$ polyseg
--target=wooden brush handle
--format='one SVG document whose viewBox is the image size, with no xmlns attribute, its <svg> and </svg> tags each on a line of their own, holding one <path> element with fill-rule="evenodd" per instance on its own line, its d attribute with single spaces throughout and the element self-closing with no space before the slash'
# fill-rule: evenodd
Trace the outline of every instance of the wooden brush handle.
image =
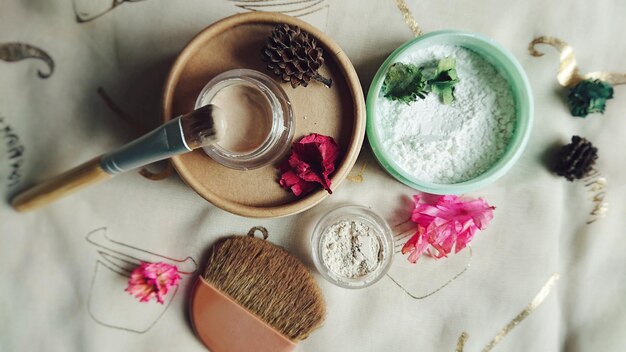
<svg viewBox="0 0 626 352">
<path fill-rule="evenodd" d="M 13 209 L 21 212 L 31 210 L 43 206 L 71 193 L 97 182 L 108 179 L 113 176 L 104 171 L 100 165 L 101 157 L 97 157 L 62 174 L 36 185 L 14 197 L 11 202 Z"/>
</svg>

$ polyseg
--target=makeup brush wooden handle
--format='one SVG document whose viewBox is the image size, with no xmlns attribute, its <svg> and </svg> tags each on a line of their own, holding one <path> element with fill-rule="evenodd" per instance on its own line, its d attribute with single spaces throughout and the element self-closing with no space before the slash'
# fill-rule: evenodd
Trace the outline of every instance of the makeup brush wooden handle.
<svg viewBox="0 0 626 352">
<path fill-rule="evenodd" d="M 14 209 L 21 212 L 31 210 L 43 206 L 82 188 L 103 180 L 110 179 L 112 175 L 104 171 L 100 165 L 101 156 L 76 167 L 49 180 L 44 181 L 19 194 L 12 199 L 11 204 Z"/>
</svg>

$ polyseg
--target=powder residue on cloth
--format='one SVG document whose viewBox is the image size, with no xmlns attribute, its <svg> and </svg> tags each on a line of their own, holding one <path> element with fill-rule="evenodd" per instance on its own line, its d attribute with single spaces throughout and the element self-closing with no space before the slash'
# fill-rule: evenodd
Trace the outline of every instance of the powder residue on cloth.
<svg viewBox="0 0 626 352">
<path fill-rule="evenodd" d="M 341 277 L 352 279 L 362 277 L 377 270 L 380 266 L 384 259 L 383 248 L 380 237 L 374 228 L 365 222 L 354 220 L 342 220 L 328 227 L 321 235 L 322 256 L 322 260 L 331 272 Z"/>
<path fill-rule="evenodd" d="M 455 58 L 459 81 L 455 86 L 454 94 L 455 100 L 449 105 L 442 104 L 437 94 L 429 94 L 425 99 L 414 102 L 409 105 L 387 99 L 380 92 L 376 104 L 376 120 L 379 140 L 392 159 L 407 173 L 422 181 L 443 184 L 459 183 L 473 178 L 483 173 L 503 155 L 512 138 L 515 124 L 516 114 L 515 103 L 509 82 L 486 60 L 475 52 L 462 47 L 451 45 L 436 45 L 406 54 L 400 61 L 426 67 L 436 65 L 437 61 L 446 57 Z"/>
</svg>

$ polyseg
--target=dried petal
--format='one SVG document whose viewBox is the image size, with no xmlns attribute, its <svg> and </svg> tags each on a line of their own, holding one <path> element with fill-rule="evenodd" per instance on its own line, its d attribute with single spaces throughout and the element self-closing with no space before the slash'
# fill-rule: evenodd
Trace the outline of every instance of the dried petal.
<svg viewBox="0 0 626 352">
<path fill-rule="evenodd" d="M 496 208 L 491 206 L 481 198 L 473 200 L 465 200 L 453 195 L 439 196 L 433 204 L 425 203 L 421 196 L 414 196 L 415 206 L 410 219 L 418 225 L 418 230 L 405 244 L 402 249 L 403 254 L 410 253 L 408 260 L 413 263 L 425 252 L 436 258 L 446 257 L 453 249 L 456 253 L 465 248 L 479 230 L 485 229 L 493 217 L 493 210 Z M 435 248 L 435 252 L 431 251 L 429 247 Z"/>
<path fill-rule="evenodd" d="M 288 159 L 280 168 L 282 174 L 279 182 L 282 187 L 291 189 L 295 196 L 299 196 L 307 193 L 314 189 L 317 184 L 322 185 L 322 187 L 330 193 L 332 193 L 330 188 L 331 184 L 330 175 L 335 171 L 335 167 L 339 154 L 339 147 L 332 137 L 316 134 L 314 133 L 304 137 L 299 141 L 293 144 L 291 154 Z M 302 83 L 304 86 L 308 80 Z"/>
<path fill-rule="evenodd" d="M 297 176 L 295 172 L 288 170 L 282 174 L 281 178 L 279 182 L 282 187 L 291 189 L 295 196 L 300 196 L 300 195 L 308 193 L 315 188 L 315 183 L 306 181 Z"/>
<path fill-rule="evenodd" d="M 179 274 L 176 266 L 170 265 L 162 262 L 154 263 L 150 263 L 142 262 L 131 274 L 126 291 L 140 300 L 140 302 L 147 302 L 154 298 L 163 305 L 165 296 L 168 293 L 171 287 L 177 286 L 181 278 Z"/>
</svg>

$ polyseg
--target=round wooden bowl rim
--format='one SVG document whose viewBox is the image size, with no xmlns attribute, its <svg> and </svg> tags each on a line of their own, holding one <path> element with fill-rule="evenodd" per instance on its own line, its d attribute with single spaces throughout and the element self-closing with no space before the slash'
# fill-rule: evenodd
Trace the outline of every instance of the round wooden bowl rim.
<svg viewBox="0 0 626 352">
<path fill-rule="evenodd" d="M 333 175 L 331 189 L 335 191 L 351 170 L 359 154 L 364 139 L 366 119 L 365 114 L 365 102 L 363 92 L 356 72 L 349 59 L 334 40 L 308 23 L 293 17 L 277 13 L 265 12 L 252 12 L 230 16 L 210 25 L 197 34 L 185 47 L 181 52 L 173 65 L 167 78 L 163 94 L 162 114 L 165 121 L 171 119 L 172 109 L 173 93 L 188 60 L 203 43 L 205 37 L 212 37 L 228 29 L 239 25 L 253 23 L 262 23 L 275 24 L 284 23 L 297 26 L 314 36 L 326 49 L 328 55 L 332 55 L 345 79 L 353 99 L 354 123 L 349 146 L 343 161 Z M 262 207 L 246 205 L 225 199 L 213 193 L 200 193 L 201 182 L 187 173 L 187 167 L 180 157 L 173 157 L 172 161 L 175 168 L 182 179 L 203 198 L 220 208 L 238 215 L 257 218 L 269 218 L 286 216 L 296 214 L 315 206 L 329 195 L 325 190 L 321 189 L 300 199 L 296 199 L 289 203 L 276 206 Z"/>
</svg>

